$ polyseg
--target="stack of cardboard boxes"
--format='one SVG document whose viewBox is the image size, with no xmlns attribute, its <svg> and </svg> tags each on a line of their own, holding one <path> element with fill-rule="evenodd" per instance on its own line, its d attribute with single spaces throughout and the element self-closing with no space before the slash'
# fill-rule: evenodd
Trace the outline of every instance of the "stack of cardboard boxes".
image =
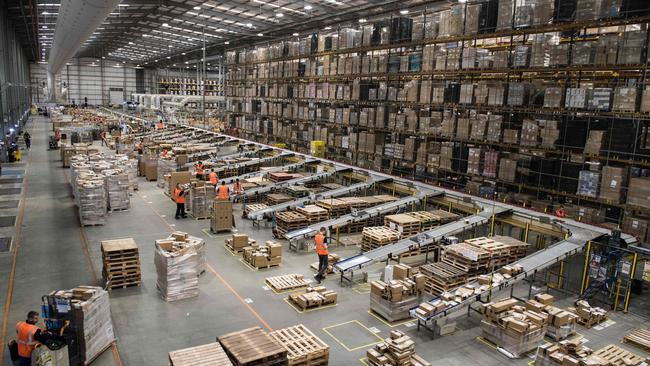
<svg viewBox="0 0 650 366">
<path fill-rule="evenodd" d="M 625 168 L 610 166 L 604 166 L 602 170 L 600 189 L 599 197 L 605 201 L 618 204 L 621 200 L 622 187 L 625 182 L 626 172 Z"/>
<path fill-rule="evenodd" d="M 410 266 L 402 265 L 393 266 L 393 274 L 392 279 L 385 281 L 374 281 L 371 283 L 370 304 L 370 309 L 383 317 L 389 321 L 394 321 L 409 318 L 409 310 L 417 305 L 420 293 L 424 290 L 426 278 L 421 274 L 413 274 L 413 270 Z"/>
<path fill-rule="evenodd" d="M 650 177 L 636 177 L 630 179 L 630 181 L 627 193 L 627 204 L 641 208 L 645 208 L 646 209 L 650 208 Z"/>
<path fill-rule="evenodd" d="M 594 325 L 598 324 L 607 319 L 607 311 L 599 307 L 593 307 L 585 300 L 579 300 L 575 302 L 575 307 L 570 307 L 566 310 L 577 315 L 578 319 L 577 318 L 578 323 L 586 327 L 586 328 L 590 328 Z"/>
<path fill-rule="evenodd" d="M 205 251 L 203 239 L 190 236 L 183 232 L 173 232 L 170 237 L 156 241 L 154 262 L 157 274 L 157 287 L 165 301 L 173 301 L 198 296 L 199 292 L 198 285 L 198 276 L 204 271 L 205 263 Z"/>
<path fill-rule="evenodd" d="M 245 247 L 249 247 L 255 244 L 257 240 L 249 238 L 247 234 L 236 233 L 232 235 L 232 237 L 225 240 L 226 246 L 231 250 L 236 253 L 242 252 Z"/>
<path fill-rule="evenodd" d="M 260 246 L 256 244 L 243 248 L 243 260 L 256 268 L 261 268 L 280 265 L 282 258 L 282 245 L 276 242 L 270 241 L 266 241 L 265 244 Z"/>
<path fill-rule="evenodd" d="M 374 366 L 430 366 L 431 364 L 415 353 L 415 344 L 411 338 L 401 331 L 394 330 L 384 342 L 379 344 L 368 350 L 366 354 L 368 362 Z"/>
<path fill-rule="evenodd" d="M 482 336 L 489 341 L 495 344 L 507 352 L 513 357 L 518 358 L 531 351 L 537 348 L 539 344 L 543 342 L 548 322 L 548 315 L 527 309 L 517 300 L 512 298 L 494 303 L 488 303 L 482 308 L 484 317 L 481 323 L 482 332 Z"/>
<path fill-rule="evenodd" d="M 525 305 L 528 310 L 534 311 L 540 313 L 544 313 L 548 315 L 548 321 L 547 336 L 557 341 L 568 338 L 576 333 L 576 328 L 577 316 L 572 313 L 554 306 L 553 305 L 554 299 L 552 295 L 546 294 L 537 294 L 534 299 L 527 301 Z"/>
<path fill-rule="evenodd" d="M 337 301 L 337 293 L 327 289 L 323 286 L 318 286 L 314 287 L 308 287 L 304 293 L 294 293 L 289 295 L 288 299 L 302 310 L 335 304 Z"/>
</svg>

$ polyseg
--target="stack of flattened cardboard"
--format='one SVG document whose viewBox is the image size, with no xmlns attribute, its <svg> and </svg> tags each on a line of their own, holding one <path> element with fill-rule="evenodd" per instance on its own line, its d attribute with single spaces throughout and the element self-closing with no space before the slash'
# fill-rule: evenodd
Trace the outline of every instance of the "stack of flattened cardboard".
<svg viewBox="0 0 650 366">
<path fill-rule="evenodd" d="M 108 208 L 111 210 L 127 210 L 130 206 L 129 183 L 129 179 L 128 175 L 117 170 L 106 170 L 102 172 L 106 178 L 106 187 L 108 199 Z"/>
<path fill-rule="evenodd" d="M 215 195 L 215 189 L 213 185 L 207 184 L 203 181 L 192 181 L 190 188 L 189 210 L 191 215 L 195 218 L 202 219 L 211 217 L 211 211 Z"/>
<path fill-rule="evenodd" d="M 80 286 L 73 289 L 57 291 L 49 294 L 55 298 L 70 302 L 71 322 L 71 327 L 77 330 L 79 338 L 80 362 L 83 364 L 89 364 L 110 346 L 115 340 L 111 316 L 110 302 L 108 292 L 99 287 L 91 286 Z"/>
<path fill-rule="evenodd" d="M 521 305 L 519 301 L 511 298 L 499 302 L 486 304 L 482 309 L 484 317 L 481 323 L 482 332 L 482 336 L 502 349 L 507 352 L 513 357 L 518 358 L 535 349 L 542 343 L 545 335 L 548 322 L 548 314 L 532 311 Z"/>
<path fill-rule="evenodd" d="M 331 305 L 337 303 L 337 293 L 327 289 L 323 286 L 307 287 L 304 293 L 293 293 L 288 296 L 288 300 L 302 310 L 305 310 L 322 306 Z"/>
<path fill-rule="evenodd" d="M 198 296 L 199 291 L 198 286 L 198 275 L 204 271 L 205 263 L 205 251 L 203 239 L 190 236 L 183 232 L 174 232 L 168 238 L 156 241 L 154 262 L 158 276 L 157 281 L 157 286 L 163 298 L 167 301 L 173 301 L 191 297 Z"/>
<path fill-rule="evenodd" d="M 210 223 L 210 228 L 213 233 L 217 233 L 223 231 L 231 231 L 233 226 L 234 221 L 233 212 L 232 202 L 225 200 L 212 200 L 212 211 Z"/>
<path fill-rule="evenodd" d="M 411 338 L 401 331 L 395 330 L 390 332 L 390 336 L 382 343 L 376 345 L 367 351 L 367 361 L 372 365 L 381 366 L 385 365 L 396 366 L 431 366 L 431 364 L 415 353 L 415 344 Z"/>
<path fill-rule="evenodd" d="M 82 226 L 91 225 L 103 225 L 106 221 L 106 214 L 107 210 L 105 184 L 104 177 L 101 175 L 87 174 L 89 175 L 80 175 L 75 181 L 77 194 L 75 197 L 78 205 L 80 222 Z"/>
<path fill-rule="evenodd" d="M 261 268 L 275 266 L 279 265 L 282 260 L 282 245 L 273 241 L 267 241 L 261 246 L 255 244 L 243 248 L 243 260 L 245 261 L 255 268 Z"/>
</svg>

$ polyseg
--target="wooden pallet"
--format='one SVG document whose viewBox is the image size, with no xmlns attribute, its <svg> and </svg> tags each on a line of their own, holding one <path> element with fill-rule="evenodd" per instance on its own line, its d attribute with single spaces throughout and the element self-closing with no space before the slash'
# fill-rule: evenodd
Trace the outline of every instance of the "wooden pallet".
<svg viewBox="0 0 650 366">
<path fill-rule="evenodd" d="M 277 194 L 267 194 L 266 196 L 266 200 L 265 204 L 269 206 L 273 206 L 279 204 L 292 200 L 292 197 L 288 195 L 279 193 L 275 193 Z"/>
<path fill-rule="evenodd" d="M 317 201 L 316 205 L 326 210 L 327 210 L 329 218 L 337 218 L 346 214 L 349 212 L 350 206 L 346 201 L 334 198 L 329 199 L 325 199 Z"/>
<path fill-rule="evenodd" d="M 431 264 L 427 264 L 420 267 L 420 272 L 426 276 L 425 289 L 429 294 L 437 295 L 465 284 L 468 280 L 468 273 L 466 270 L 444 262 L 438 262 Z"/>
<path fill-rule="evenodd" d="M 103 268 L 102 273 L 103 279 L 110 289 L 138 286 L 141 284 L 141 274 L 139 253 L 137 245 L 132 238 L 124 238 L 126 239 L 107 240 L 101 242 Z"/>
<path fill-rule="evenodd" d="M 194 366 L 198 365 L 207 366 L 233 366 L 227 355 L 219 343 L 215 342 L 205 345 L 192 347 L 175 351 L 169 352 L 169 361 L 171 366 Z"/>
<path fill-rule="evenodd" d="M 588 329 L 592 328 L 595 325 L 599 324 L 607 319 L 607 317 L 605 316 L 599 316 L 597 317 L 593 317 L 589 319 L 584 319 L 578 316 L 577 323 L 583 326 Z"/>
<path fill-rule="evenodd" d="M 261 203 L 256 203 L 254 204 L 247 204 L 245 210 L 244 209 L 244 214 L 247 215 L 253 212 L 261 210 L 268 208 L 268 205 Z"/>
<path fill-rule="evenodd" d="M 378 227 L 364 227 L 362 234 L 362 251 L 367 251 L 383 246 L 391 244 L 399 240 L 401 234 L 397 231 L 384 226 L 380 226 Z"/>
<path fill-rule="evenodd" d="M 646 351 L 650 351 L 650 331 L 646 329 L 638 329 L 633 331 L 624 337 L 624 342 L 630 343 L 636 346 L 645 350 Z"/>
<path fill-rule="evenodd" d="M 269 336 L 259 327 L 254 327 L 220 336 L 217 339 L 235 366 L 248 366 L 257 365 L 261 366 L 282 365 L 287 365 L 287 350 L 275 340 Z"/>
<path fill-rule="evenodd" d="M 328 365 L 329 357 L 329 346 L 311 332 L 308 328 L 301 324 L 287 328 L 274 331 L 268 334 L 288 350 L 288 366 L 324 366 Z"/>
<path fill-rule="evenodd" d="M 303 207 L 297 207 L 296 212 L 304 215 L 307 219 L 309 224 L 311 224 L 327 220 L 329 215 L 328 211 L 325 209 L 316 205 L 306 205 Z"/>
<path fill-rule="evenodd" d="M 272 289 L 278 292 L 302 288 L 309 286 L 309 282 L 307 282 L 303 276 L 298 274 L 290 274 L 286 275 L 276 276 L 266 278 L 265 281 Z"/>
<path fill-rule="evenodd" d="M 395 215 L 389 215 L 385 216 L 384 221 L 384 225 L 400 232 L 402 237 L 409 237 L 414 235 L 418 233 L 420 229 L 420 220 L 406 214 L 397 214 Z"/>
<path fill-rule="evenodd" d="M 593 355 L 597 356 L 609 362 L 615 366 L 620 366 L 635 365 L 645 360 L 644 358 L 626 350 L 615 345 L 608 345 L 594 352 Z"/>
</svg>

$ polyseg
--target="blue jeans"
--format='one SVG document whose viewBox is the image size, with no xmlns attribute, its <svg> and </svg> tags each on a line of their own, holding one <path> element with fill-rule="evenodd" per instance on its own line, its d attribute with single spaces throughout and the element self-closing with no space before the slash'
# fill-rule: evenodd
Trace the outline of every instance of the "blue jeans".
<svg viewBox="0 0 650 366">
<path fill-rule="evenodd" d="M 19 357 L 19 366 L 31 366 L 31 358 L 21 357 Z"/>
</svg>

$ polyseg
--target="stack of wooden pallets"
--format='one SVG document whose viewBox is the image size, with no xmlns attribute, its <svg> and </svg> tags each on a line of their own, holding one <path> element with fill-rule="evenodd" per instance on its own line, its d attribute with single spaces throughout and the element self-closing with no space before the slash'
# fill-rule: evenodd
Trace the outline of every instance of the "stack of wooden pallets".
<svg viewBox="0 0 650 366">
<path fill-rule="evenodd" d="M 259 327 L 254 327 L 220 336 L 217 339 L 232 362 L 236 366 L 262 366 L 287 365 L 287 351 L 280 343 L 276 341 L 267 334 Z"/>
<path fill-rule="evenodd" d="M 103 264 L 103 279 L 109 289 L 121 288 L 141 285 L 141 275 L 139 253 L 137 245 L 132 238 L 126 238 L 120 239 L 102 241 L 101 245 Z"/>
<path fill-rule="evenodd" d="M 271 172 L 273 173 L 269 173 L 269 180 L 273 182 L 278 182 L 290 180 L 301 177 L 301 175 L 299 174 L 294 174 L 282 172 Z"/>
<path fill-rule="evenodd" d="M 253 212 L 264 209 L 268 208 L 268 205 L 261 203 L 257 203 L 253 204 L 247 204 L 244 210 L 244 214 L 247 215 Z"/>
<path fill-rule="evenodd" d="M 286 193 L 295 198 L 305 197 L 309 195 L 311 191 L 306 187 L 302 185 L 294 185 L 296 186 L 291 186 L 286 188 Z"/>
<path fill-rule="evenodd" d="M 317 201 L 316 205 L 327 210 L 329 218 L 337 218 L 346 214 L 349 212 L 350 205 L 346 201 L 334 198 L 326 199 Z"/>
<path fill-rule="evenodd" d="M 306 205 L 303 207 L 299 207 L 295 210 L 299 213 L 303 215 L 308 219 L 308 223 L 311 224 L 328 220 L 328 211 L 325 209 L 316 205 Z"/>
<path fill-rule="evenodd" d="M 325 183 L 320 186 L 327 190 L 333 190 L 338 189 L 343 187 L 343 186 L 337 183 Z"/>
<path fill-rule="evenodd" d="M 528 244 L 509 237 L 499 236 L 495 236 L 490 238 L 482 237 L 467 240 L 461 243 L 453 244 L 445 247 L 442 260 L 444 262 L 467 271 L 470 276 L 478 275 L 500 267 L 516 261 L 522 258 L 526 255 Z"/>
<path fill-rule="evenodd" d="M 433 295 L 438 295 L 444 292 L 463 285 L 468 281 L 468 272 L 465 270 L 444 262 L 436 262 L 438 263 L 427 264 L 420 267 L 420 273 L 426 276 L 425 291 Z"/>
<path fill-rule="evenodd" d="M 265 202 L 268 206 L 272 206 L 280 204 L 292 200 L 292 197 L 289 196 L 285 194 L 280 193 L 276 193 L 274 194 L 267 194 L 266 197 L 266 202 Z"/>
<path fill-rule="evenodd" d="M 364 227 L 362 234 L 362 251 L 368 251 L 374 249 L 397 242 L 400 238 L 400 233 L 397 231 L 384 226 L 379 226 L 377 227 Z"/>
<path fill-rule="evenodd" d="M 646 351 L 650 351 L 650 331 L 646 329 L 638 329 L 633 331 L 624 337 L 624 341 L 635 345 L 645 350 Z"/>
<path fill-rule="evenodd" d="M 303 275 L 297 274 L 289 274 L 287 275 L 275 276 L 266 278 L 265 281 L 271 288 L 277 292 L 280 292 L 306 287 L 310 284 L 305 279 Z"/>
<path fill-rule="evenodd" d="M 365 208 L 369 207 L 370 203 L 362 198 L 364 197 L 340 197 L 337 199 L 346 203 L 350 209 L 359 210 L 365 209 Z"/>
<path fill-rule="evenodd" d="M 194 366 L 198 365 L 207 366 L 233 366 L 220 344 L 216 342 L 208 344 L 169 352 L 169 361 L 171 366 Z"/>
<path fill-rule="evenodd" d="M 277 237 L 282 237 L 288 232 L 306 227 L 309 222 L 307 218 L 302 214 L 294 211 L 276 212 L 276 224 L 275 233 Z"/>
<path fill-rule="evenodd" d="M 453 221 L 459 217 L 458 215 L 444 211 L 440 210 L 436 210 L 432 212 L 426 211 L 417 211 L 404 214 L 417 219 L 420 221 L 420 231 L 426 231 L 431 229 L 435 227 L 448 222 Z"/>
<path fill-rule="evenodd" d="M 393 215 L 388 215 L 384 217 L 384 225 L 398 231 L 402 237 L 410 237 L 417 234 L 420 230 L 420 219 L 411 216 L 406 214 L 397 214 Z"/>
<path fill-rule="evenodd" d="M 301 324 L 298 325 L 274 331 L 268 334 L 288 351 L 288 366 L 324 366 L 328 365 L 329 359 L 329 346 L 311 332 L 308 328 Z"/>
<path fill-rule="evenodd" d="M 633 353 L 626 350 L 616 345 L 609 345 L 597 350 L 592 354 L 602 359 L 609 364 L 616 366 L 640 365 L 645 361 L 645 358 Z"/>
</svg>

